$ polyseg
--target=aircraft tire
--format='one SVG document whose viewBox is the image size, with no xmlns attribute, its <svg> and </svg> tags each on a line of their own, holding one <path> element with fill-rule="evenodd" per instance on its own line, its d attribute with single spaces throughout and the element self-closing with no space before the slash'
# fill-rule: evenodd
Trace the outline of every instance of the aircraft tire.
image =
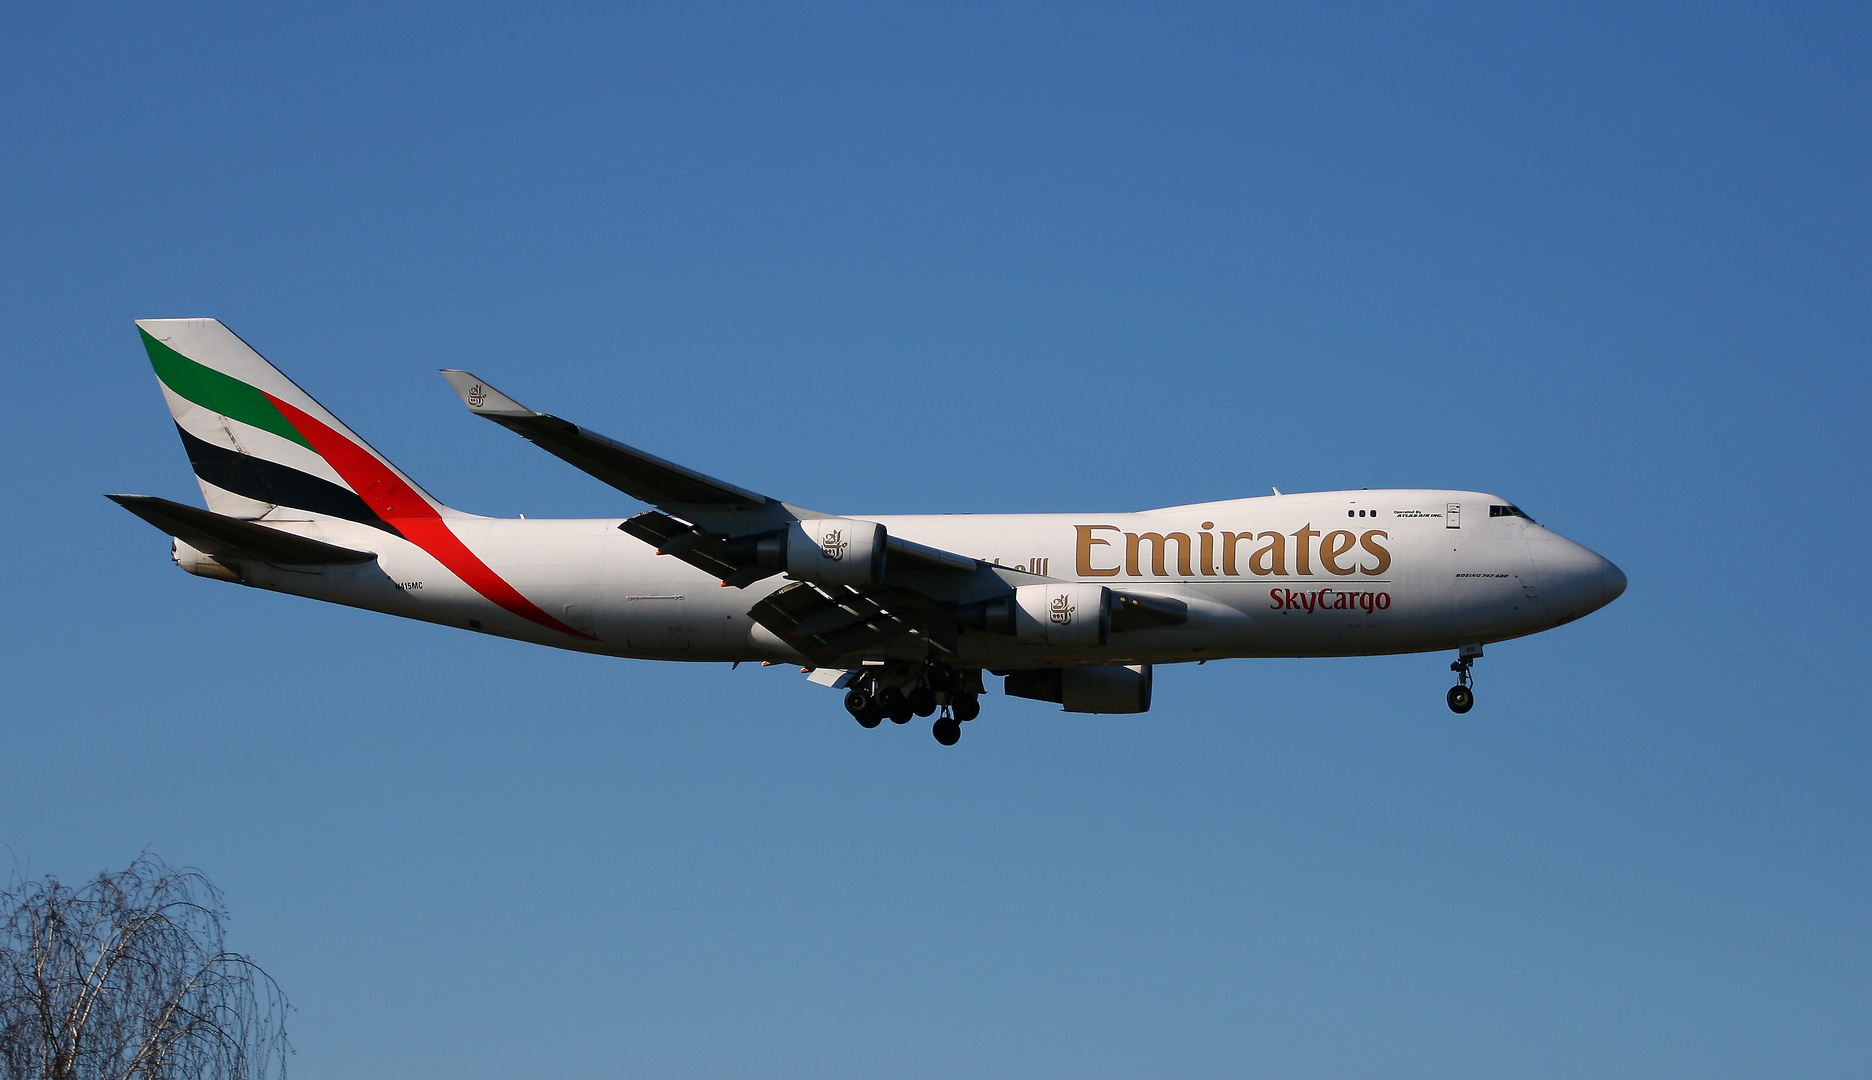
<svg viewBox="0 0 1872 1080">
<path fill-rule="evenodd" d="M 1458 685 L 1450 688 L 1447 695 L 1447 703 L 1452 712 L 1459 714 L 1467 713 L 1474 705 L 1474 694 L 1469 687 Z"/>
<path fill-rule="evenodd" d="M 954 698 L 951 703 L 952 712 L 956 721 L 961 722 L 968 722 L 979 716 L 981 709 L 978 696 L 971 694 L 964 694 Z"/>
<path fill-rule="evenodd" d="M 845 695 L 844 704 L 848 711 L 855 717 L 862 717 L 874 704 L 872 697 L 861 689 L 853 688 Z"/>
<path fill-rule="evenodd" d="M 911 709 L 917 717 L 928 717 L 934 714 L 938 707 L 938 703 L 933 692 L 927 688 L 917 687 L 907 696 Z"/>
<path fill-rule="evenodd" d="M 886 714 L 893 723 L 901 725 L 909 722 L 915 714 L 907 702 L 902 702 L 896 707 L 890 710 Z"/>
<path fill-rule="evenodd" d="M 932 733 L 937 742 L 945 746 L 952 746 L 959 742 L 961 733 L 959 722 L 952 719 L 939 719 L 933 724 Z"/>
<path fill-rule="evenodd" d="M 869 708 L 862 712 L 853 715 L 860 725 L 868 729 L 873 729 L 879 726 L 884 716 L 874 708 Z"/>
</svg>

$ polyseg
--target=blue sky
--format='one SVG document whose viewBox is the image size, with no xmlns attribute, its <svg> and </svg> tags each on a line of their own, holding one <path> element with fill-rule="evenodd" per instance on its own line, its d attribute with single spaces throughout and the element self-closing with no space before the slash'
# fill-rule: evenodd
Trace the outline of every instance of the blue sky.
<svg viewBox="0 0 1872 1080">
<path fill-rule="evenodd" d="M 2 15 L 0 239 L 8 457 L 0 840 L 29 871 L 81 878 L 151 848 L 227 889 L 235 943 L 275 972 L 295 1002 L 296 1077 L 730 1076 L 1859 1077 L 1872 1065 L 1872 741 L 1865 702 L 1868 334 L 1872 22 L 1863 6 L 940 6 L 11 7 Z M 527 402 L 752 488 L 836 512 L 1120 510 L 1287 490 L 1439 485 L 1497 491 L 1624 568 L 1631 591 L 1583 622 L 1488 650 L 1467 717 L 1444 709 L 1448 656 L 1228 663 L 1160 670 L 1150 715 L 1084 718 L 997 695 L 952 751 L 915 726 L 864 732 L 793 670 L 660 665 L 574 656 L 187 578 L 157 535 L 100 494 L 197 496 L 130 320 L 199 314 L 220 317 L 440 498 L 477 513 L 612 516 L 634 505 L 461 408 L 434 370 L 465 366 Z"/>
</svg>

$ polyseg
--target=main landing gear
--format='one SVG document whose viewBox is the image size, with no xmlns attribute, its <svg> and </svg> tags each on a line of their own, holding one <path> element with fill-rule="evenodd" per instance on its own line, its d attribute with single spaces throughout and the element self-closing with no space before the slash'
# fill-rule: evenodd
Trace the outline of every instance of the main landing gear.
<svg viewBox="0 0 1872 1080">
<path fill-rule="evenodd" d="M 931 732 L 938 742 L 948 747 L 960 741 L 960 724 L 973 720 L 980 714 L 979 696 L 982 691 L 979 673 L 962 673 L 942 663 L 931 662 L 897 671 L 866 674 L 846 692 L 845 707 L 862 727 L 877 728 L 885 717 L 900 725 L 915 717 L 936 716 Z"/>
<path fill-rule="evenodd" d="M 1451 687 L 1446 696 L 1448 706 L 1454 713 L 1463 714 L 1471 710 L 1474 704 L 1472 664 L 1484 654 L 1480 644 L 1462 646 L 1458 660 L 1451 664 L 1451 671 L 1458 673 L 1458 685 Z"/>
</svg>

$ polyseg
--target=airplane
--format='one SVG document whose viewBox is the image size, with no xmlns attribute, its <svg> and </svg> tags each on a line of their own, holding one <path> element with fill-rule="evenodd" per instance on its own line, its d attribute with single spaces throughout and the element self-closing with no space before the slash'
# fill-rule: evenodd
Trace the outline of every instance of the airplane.
<svg viewBox="0 0 1872 1080">
<path fill-rule="evenodd" d="M 1155 666 L 1230 658 L 1386 655 L 1456 650 L 1448 708 L 1466 714 L 1474 704 L 1472 667 L 1486 645 L 1559 627 L 1608 604 L 1626 589 L 1626 576 L 1608 560 L 1538 524 L 1511 501 L 1483 492 L 1409 489 L 1284 493 L 1131 512 L 854 516 L 800 507 L 703 474 L 522 405 L 466 370 L 441 372 L 470 412 L 500 425 L 651 509 L 606 519 L 494 519 L 454 509 L 431 497 L 217 319 L 138 319 L 139 332 L 208 508 L 147 495 L 107 496 L 172 538 L 172 561 L 191 574 L 563 649 L 636 659 L 799 665 L 812 681 L 844 692 L 844 708 L 865 728 L 934 716 L 933 737 L 947 747 L 980 712 L 986 674 L 1002 678 L 1005 695 L 1059 704 L 1068 713 L 1136 714 L 1150 709 Z"/>
</svg>

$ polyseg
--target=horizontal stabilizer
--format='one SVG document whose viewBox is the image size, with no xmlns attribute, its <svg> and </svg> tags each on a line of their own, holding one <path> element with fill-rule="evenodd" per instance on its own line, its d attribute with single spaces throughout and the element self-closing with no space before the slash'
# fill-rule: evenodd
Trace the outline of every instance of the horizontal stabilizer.
<svg viewBox="0 0 1872 1080">
<path fill-rule="evenodd" d="M 377 558 L 375 553 L 340 547 L 158 497 L 116 494 L 106 496 L 150 524 L 207 555 L 249 558 L 281 565 L 319 565 L 364 563 Z"/>
<path fill-rule="evenodd" d="M 471 411 L 512 430 L 570 464 L 634 498 L 660 508 L 675 505 L 764 506 L 775 502 L 771 499 L 615 441 L 560 418 L 528 409 L 464 370 L 444 369 L 443 374 Z"/>
</svg>

